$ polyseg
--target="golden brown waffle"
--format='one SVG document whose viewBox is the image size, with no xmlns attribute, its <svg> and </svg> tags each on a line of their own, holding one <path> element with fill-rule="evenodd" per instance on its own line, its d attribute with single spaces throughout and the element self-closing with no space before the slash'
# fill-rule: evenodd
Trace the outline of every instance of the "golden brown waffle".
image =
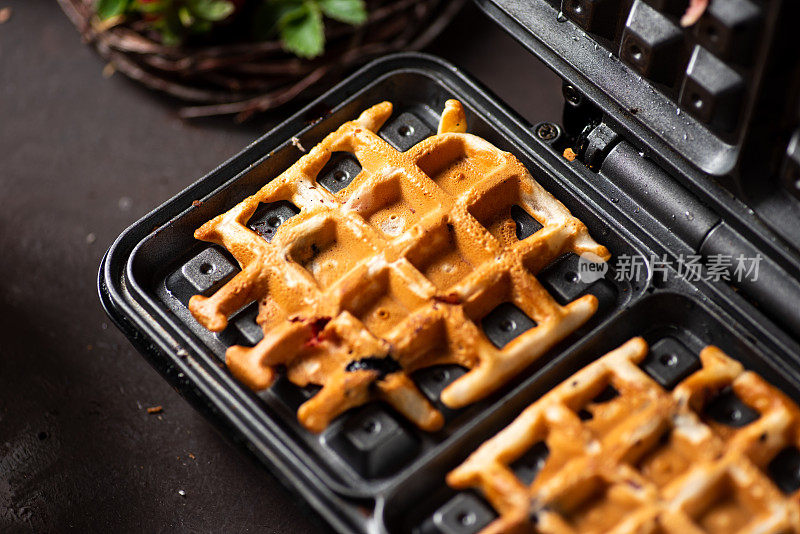
<svg viewBox="0 0 800 534">
<path fill-rule="evenodd" d="M 491 393 L 594 314 L 598 302 L 590 294 L 561 307 L 536 280 L 535 273 L 566 252 L 590 252 L 608 260 L 608 251 L 591 239 L 585 226 L 537 183 L 515 157 L 466 132 L 466 116 L 460 103 L 451 99 L 442 115 L 438 133 L 401 154 L 376 134 L 393 110 L 387 101 L 365 110 L 358 119 L 344 124 L 257 193 L 199 228 L 194 236 L 224 246 L 239 262 L 243 270 L 211 297 L 194 296 L 188 305 L 196 320 L 214 332 L 224 330 L 229 316 L 252 301 L 259 301 L 258 319 L 265 336 L 254 348 L 235 346 L 227 350 L 226 361 L 232 373 L 255 391 L 270 387 L 280 366 L 285 366 L 288 378 L 297 385 L 317 384 L 323 388 L 297 410 L 302 425 L 319 432 L 338 414 L 375 398 L 383 399 L 423 429 L 437 430 L 444 419 L 408 378 L 409 372 L 432 365 L 454 363 L 472 369 L 444 390 L 440 400 L 449 407 L 462 407 Z M 477 325 L 481 318 L 502 302 L 512 302 L 538 324 L 500 349 L 495 348 Z M 315 180 L 334 152 L 347 152 L 355 156 L 363 169 L 347 187 L 333 195 Z M 281 225 L 269 243 L 246 226 L 259 204 L 287 200 L 301 211 Z M 525 240 L 517 240 L 509 209 L 516 203 L 544 226 Z"/>
<path fill-rule="evenodd" d="M 703 367 L 678 384 L 672 392 L 665 390 L 637 366 L 649 352 L 645 341 L 636 337 L 578 372 L 525 410 L 512 424 L 484 444 L 446 478 L 452 488 L 479 488 L 501 516 L 482 531 L 486 533 L 534 532 L 549 533 L 677 533 L 714 532 L 780 533 L 800 531 L 800 494 L 784 495 L 766 473 L 767 465 L 785 446 L 797 444 L 800 413 L 793 401 L 713 346 L 706 347 L 699 356 Z M 739 428 L 725 425 L 703 415 L 706 404 L 728 386 L 743 403 L 760 413 L 756 420 Z M 509 466 L 527 451 L 542 442 L 550 452 L 531 485 L 523 484 Z M 618 395 L 609 394 L 609 385 Z"/>
</svg>

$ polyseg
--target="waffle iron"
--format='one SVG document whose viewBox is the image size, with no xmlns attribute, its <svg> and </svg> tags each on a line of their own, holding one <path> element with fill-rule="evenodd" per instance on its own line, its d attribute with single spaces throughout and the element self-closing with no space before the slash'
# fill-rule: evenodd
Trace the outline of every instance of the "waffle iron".
<svg viewBox="0 0 800 534">
<path fill-rule="evenodd" d="M 694 28 L 680 29 L 681 1 L 666 0 L 476 0 L 482 9 L 564 79 L 563 124 L 529 123 L 457 67 L 435 57 L 413 53 L 390 55 L 371 63 L 127 229 L 107 251 L 99 271 L 99 295 L 108 314 L 149 362 L 191 403 L 236 442 L 249 450 L 313 509 L 328 527 L 341 532 L 472 533 L 489 523 L 496 514 L 477 493 L 449 490 L 443 477 L 481 443 L 508 424 L 525 407 L 581 367 L 634 336 L 644 336 L 652 348 L 647 371 L 667 382 L 680 379 L 706 344 L 714 344 L 800 402 L 800 150 L 799 66 L 790 23 L 800 6 L 787 0 L 715 0 Z M 575 275 L 579 258 L 566 255 L 536 276 L 562 304 L 589 292 L 601 303 L 594 317 L 497 393 L 462 410 L 444 410 L 446 425 L 436 433 L 422 433 L 380 402 L 347 411 L 319 435 L 308 433 L 296 420 L 295 409 L 315 392 L 280 378 L 264 393 L 255 394 L 232 378 L 224 365 L 225 348 L 235 344 L 254 345 L 261 337 L 253 304 L 233 315 L 226 330 L 214 335 L 195 322 L 185 306 L 192 294 L 211 294 L 238 271 L 237 263 L 222 249 L 193 239 L 195 228 L 249 196 L 301 156 L 292 137 L 309 147 L 369 106 L 388 99 L 396 110 L 379 135 L 402 151 L 435 132 L 439 110 L 450 97 L 465 104 L 470 131 L 518 157 L 538 182 L 569 208 L 613 254 L 607 276 L 587 283 Z M 681 258 L 696 257 L 705 274 L 716 256 L 760 258 L 758 279 L 730 280 L 683 276 L 678 271 Z M 438 366 L 416 372 L 411 378 L 438 408 L 438 393 L 465 371 L 457 366 Z M 498 307 L 481 323 L 488 340 L 501 345 L 521 332 L 497 327 L 510 311 Z M 785 487 L 800 487 L 799 450 L 781 455 Z M 331 163 L 319 176 L 354 176 L 348 159 Z M 282 221 L 293 214 L 290 206 L 277 206 L 274 213 L 258 213 L 259 218 Z M 617 276 L 620 256 L 643 266 L 630 276 Z M 541 459 L 526 454 L 516 468 L 526 469 Z M 568 147 L 578 156 L 571 162 L 562 156 Z"/>
</svg>

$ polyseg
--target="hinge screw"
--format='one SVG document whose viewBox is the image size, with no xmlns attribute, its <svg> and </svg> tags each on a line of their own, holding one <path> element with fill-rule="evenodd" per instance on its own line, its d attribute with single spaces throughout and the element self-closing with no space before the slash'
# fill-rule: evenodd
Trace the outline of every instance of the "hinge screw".
<svg viewBox="0 0 800 534">
<path fill-rule="evenodd" d="M 554 139 L 558 136 L 559 132 L 558 127 L 551 123 L 543 123 L 537 127 L 536 132 L 537 136 L 544 141 L 550 141 Z"/>
</svg>

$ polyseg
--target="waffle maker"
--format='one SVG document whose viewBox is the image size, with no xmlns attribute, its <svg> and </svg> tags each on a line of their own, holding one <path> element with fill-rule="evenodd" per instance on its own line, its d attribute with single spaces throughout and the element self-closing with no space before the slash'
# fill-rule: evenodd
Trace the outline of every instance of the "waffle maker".
<svg viewBox="0 0 800 534">
<path fill-rule="evenodd" d="M 648 370 L 667 382 L 680 380 L 704 346 L 712 343 L 800 402 L 800 71 L 793 28 L 800 5 L 788 0 L 714 0 L 696 26 L 682 30 L 677 22 L 687 2 L 676 0 L 476 0 L 481 8 L 565 80 L 563 124 L 530 124 L 460 69 L 436 57 L 413 53 L 391 55 L 371 63 L 126 230 L 107 251 L 99 271 L 99 294 L 107 313 L 143 355 L 177 389 L 228 436 L 248 449 L 332 528 L 342 532 L 472 533 L 489 523 L 496 514 L 477 493 L 448 489 L 444 476 L 480 444 L 509 423 L 521 410 L 581 367 L 634 336 L 644 336 L 653 350 Z M 540 184 L 568 207 L 613 254 L 607 276 L 588 283 L 576 276 L 578 257 L 561 257 L 537 276 L 549 292 L 562 303 L 591 292 L 601 303 L 594 317 L 497 393 L 461 410 L 444 410 L 446 426 L 435 434 L 418 431 L 380 402 L 347 411 L 317 436 L 297 423 L 295 409 L 314 392 L 281 379 L 258 396 L 233 379 L 224 366 L 224 349 L 233 344 L 255 344 L 261 337 L 254 304 L 238 311 L 225 331 L 215 335 L 196 323 L 185 306 L 192 294 L 213 292 L 239 269 L 223 249 L 194 240 L 193 230 L 262 187 L 300 157 L 294 138 L 309 147 L 368 106 L 389 99 L 396 111 L 379 134 L 402 151 L 435 132 L 439 112 L 450 97 L 465 104 L 470 131 L 518 157 Z M 680 258 L 697 257 L 706 273 L 713 257 L 760 257 L 758 279 L 694 279 L 677 273 Z M 465 371 L 454 365 L 419 370 L 412 379 L 435 404 L 442 389 Z M 788 492 L 800 486 L 800 450 L 781 454 L 775 469 Z M 487 339 L 501 345 L 520 333 L 499 327 L 510 310 L 497 308 L 482 323 Z M 615 258 L 637 259 L 644 267 L 629 278 L 614 275 Z M 345 160 L 329 164 L 322 175 L 354 175 Z M 293 214 L 289 206 L 258 216 L 280 221 Z M 660 353 L 669 354 L 672 365 L 654 365 Z M 571 162 L 562 156 L 568 147 L 578 156 Z M 534 450 L 521 465 L 538 461 Z"/>
</svg>

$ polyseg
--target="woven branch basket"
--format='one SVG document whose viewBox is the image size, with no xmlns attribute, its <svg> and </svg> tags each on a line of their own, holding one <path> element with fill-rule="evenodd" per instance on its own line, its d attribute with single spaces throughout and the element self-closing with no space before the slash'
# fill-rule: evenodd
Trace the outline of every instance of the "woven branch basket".
<svg viewBox="0 0 800 534">
<path fill-rule="evenodd" d="M 283 50 L 280 41 L 245 42 L 220 45 L 171 47 L 163 45 L 140 21 L 127 22 L 105 29 L 94 14 L 94 0 L 58 0 L 62 8 L 80 32 L 86 42 L 92 44 L 114 69 L 150 88 L 169 94 L 189 104 L 178 112 L 185 118 L 235 113 L 240 121 L 257 112 L 270 110 L 298 98 L 308 99 L 320 93 L 349 70 L 379 55 L 401 50 L 418 50 L 425 47 L 450 21 L 464 4 L 464 0 L 366 0 L 369 16 L 366 23 L 358 27 L 327 21 L 326 26 L 326 49 L 323 55 L 313 60 L 302 60 Z"/>
</svg>

